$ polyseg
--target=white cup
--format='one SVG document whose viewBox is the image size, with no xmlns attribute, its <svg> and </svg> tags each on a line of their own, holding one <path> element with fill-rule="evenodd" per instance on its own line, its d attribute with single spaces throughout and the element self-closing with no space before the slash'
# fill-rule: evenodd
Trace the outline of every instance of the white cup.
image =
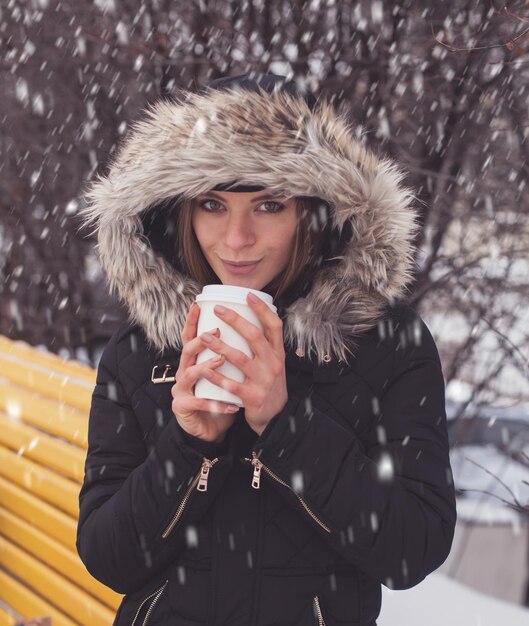
<svg viewBox="0 0 529 626">
<path fill-rule="evenodd" d="M 273 298 L 268 294 L 258 290 L 232 285 L 215 284 L 204 286 L 201 294 L 197 295 L 196 301 L 200 308 L 200 313 L 197 330 L 197 336 L 218 327 L 220 331 L 220 337 L 223 342 L 241 351 L 251 358 L 254 356 L 246 340 L 233 328 L 214 313 L 214 305 L 220 304 L 232 309 L 253 324 L 263 330 L 263 326 L 254 312 L 246 303 L 246 296 L 250 292 L 263 300 L 276 315 L 278 310 L 273 304 Z M 194 393 L 196 397 L 215 400 L 233 404 L 242 407 L 244 406 L 242 399 L 238 396 L 204 378 L 200 378 L 195 385 Z M 221 374 L 238 382 L 244 382 L 245 374 L 226 359 L 222 366 L 215 368 Z M 201 363 L 215 356 L 215 352 L 207 348 L 198 354 L 196 364 Z"/>
</svg>

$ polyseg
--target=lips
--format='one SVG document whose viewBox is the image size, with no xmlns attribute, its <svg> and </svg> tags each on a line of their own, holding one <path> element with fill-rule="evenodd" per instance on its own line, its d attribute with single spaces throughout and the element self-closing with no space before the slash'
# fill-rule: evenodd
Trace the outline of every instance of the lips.
<svg viewBox="0 0 529 626">
<path fill-rule="evenodd" d="M 253 265 L 257 264 L 260 260 L 250 261 L 229 261 L 222 259 L 221 260 L 228 265 L 240 267 L 243 266 Z"/>
<path fill-rule="evenodd" d="M 249 263 L 245 262 L 245 264 L 237 265 L 231 264 L 223 260 L 224 265 L 229 272 L 233 274 L 247 274 L 253 272 L 259 265 L 260 261 Z"/>
</svg>

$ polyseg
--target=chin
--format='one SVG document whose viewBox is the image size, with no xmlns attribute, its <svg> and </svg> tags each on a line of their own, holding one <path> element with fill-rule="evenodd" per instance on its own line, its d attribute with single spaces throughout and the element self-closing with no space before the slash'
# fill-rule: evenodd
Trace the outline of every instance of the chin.
<svg viewBox="0 0 529 626">
<path fill-rule="evenodd" d="M 223 280 L 223 284 L 229 284 L 235 286 L 245 287 L 257 290 L 260 290 L 263 285 L 262 281 L 257 281 L 249 279 L 242 277 L 234 277 L 228 276 L 224 282 Z"/>
<path fill-rule="evenodd" d="M 260 289 L 268 283 L 256 277 L 238 276 L 232 275 L 228 273 L 220 276 L 222 284 L 225 284 L 249 288 L 257 290 L 262 290 Z"/>
</svg>

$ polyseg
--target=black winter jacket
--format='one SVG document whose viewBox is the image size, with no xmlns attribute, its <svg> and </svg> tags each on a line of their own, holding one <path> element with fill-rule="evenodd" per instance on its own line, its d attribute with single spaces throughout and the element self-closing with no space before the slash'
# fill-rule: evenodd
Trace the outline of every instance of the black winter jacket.
<svg viewBox="0 0 529 626">
<path fill-rule="evenodd" d="M 89 422 L 89 448 L 81 494 L 77 549 L 90 574 L 124 596 L 114 626 L 373 626 L 380 611 L 381 585 L 405 590 L 421 581 L 448 556 L 455 526 L 455 502 L 448 450 L 442 371 L 436 346 L 424 321 L 398 298 L 409 276 L 413 215 L 410 196 L 387 161 L 380 161 L 354 141 L 349 155 L 330 110 L 308 110 L 294 95 L 286 104 L 274 93 L 219 91 L 191 97 L 202 98 L 193 109 L 191 104 L 161 104 L 151 121 L 137 128 L 106 179 L 96 183 L 86 215 L 97 226 L 101 263 L 131 313 L 131 319 L 109 341 L 98 368 Z M 321 125 L 318 151 L 335 134 L 334 154 L 359 168 L 346 181 L 333 167 L 321 187 L 309 175 L 297 195 L 319 195 L 336 211 L 326 227 L 328 248 L 339 260 L 329 258 L 310 284 L 290 293 L 277 310 L 284 323 L 288 400 L 260 436 L 250 429 L 241 408 L 222 445 L 206 442 L 188 435 L 179 426 L 171 410 L 171 380 L 179 364 L 181 346 L 178 332 L 199 286 L 186 277 L 165 246 L 171 237 L 167 206 L 152 208 L 159 198 L 160 180 L 170 169 L 160 156 L 150 170 L 151 144 L 163 130 L 166 139 L 168 119 L 176 125 L 175 142 L 185 129 L 188 148 L 203 154 L 216 146 L 189 144 L 189 117 L 179 130 L 178 114 L 182 105 L 202 116 L 209 106 L 231 119 L 236 145 L 238 112 L 241 105 L 246 116 L 267 97 L 265 110 L 253 113 L 264 124 L 268 109 L 289 113 L 299 122 L 298 109 Z M 259 168 L 244 175 L 244 142 L 232 150 L 241 155 L 231 170 L 200 172 L 196 184 L 209 177 L 208 188 L 226 179 L 274 187 L 268 169 L 280 146 L 265 154 Z M 268 136 L 284 132 L 285 117 L 271 119 Z M 172 163 L 173 171 L 185 177 L 190 167 L 180 161 Z M 226 139 L 216 126 L 207 141 Z M 171 194 L 193 186 L 182 178 Z M 310 159 L 291 174 L 310 171 Z M 350 204 L 340 193 L 350 190 Z"/>
<path fill-rule="evenodd" d="M 323 623 L 314 611 L 318 601 L 325 625 L 373 625 L 380 608 L 380 583 L 399 590 L 415 585 L 445 560 L 450 548 L 454 526 L 454 498 L 448 455 L 442 374 L 437 351 L 427 327 L 407 306 L 388 308 L 388 319 L 363 336 L 353 367 L 314 365 L 291 353 L 287 354 L 289 402 L 258 438 L 240 415 L 223 444 L 210 444 L 184 434 L 171 411 L 171 382 L 156 384 L 151 381 L 152 367 L 172 365 L 167 377 L 178 367 L 179 353 L 168 352 L 158 359 L 148 348 L 141 330 L 130 325 L 120 330 L 108 344 L 100 364 L 90 419 L 90 437 L 85 482 L 80 496 L 79 551 L 91 575 L 118 592 L 127 594 L 114 623 L 119 626 L 143 624 L 149 610 L 149 626 L 167 624 L 300 625 Z M 259 477 L 250 461 L 255 457 L 263 464 Z"/>
</svg>

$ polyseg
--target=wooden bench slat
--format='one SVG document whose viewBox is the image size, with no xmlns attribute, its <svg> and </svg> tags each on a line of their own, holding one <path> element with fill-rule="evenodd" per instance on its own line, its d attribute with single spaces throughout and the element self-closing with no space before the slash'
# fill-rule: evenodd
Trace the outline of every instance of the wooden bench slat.
<svg viewBox="0 0 529 626">
<path fill-rule="evenodd" d="M 36 427 L 84 449 L 88 447 L 87 437 L 88 425 L 87 413 L 82 413 L 78 409 L 74 409 L 58 402 L 47 399 L 17 385 L 7 383 L 5 379 L 0 379 L 0 410 L 13 419 L 19 419 L 25 423 Z"/>
<path fill-rule="evenodd" d="M 62 510 L 73 517 L 78 518 L 78 504 L 79 484 L 56 474 L 52 471 L 28 459 L 19 456 L 10 450 L 0 445 L 0 475 Z"/>
<path fill-rule="evenodd" d="M 84 465 L 86 453 L 68 443 L 56 439 L 41 431 L 21 423 L 17 420 L 12 419 L 0 412 L 0 444 L 27 458 L 56 471 L 81 484 L 84 476 Z"/>
<path fill-rule="evenodd" d="M 67 361 L 54 354 L 35 349 L 25 343 L 0 336 L 0 602 L 25 618 L 41 615 L 51 615 L 54 626 L 111 626 L 122 597 L 93 578 L 80 560 L 75 546 L 78 511 L 78 495 L 83 478 L 88 438 L 88 417 L 97 371 L 78 362 Z M 12 626 L 16 621 L 9 611 L 0 611 L 0 626 Z"/>
<path fill-rule="evenodd" d="M 25 618 L 36 616 L 50 616 L 52 619 L 52 626 L 79 626 L 79 622 L 74 621 L 55 608 L 48 602 L 14 578 L 8 572 L 0 570 L 0 587 L 4 596 L 9 598 L 8 606 Z"/>
<path fill-rule="evenodd" d="M 95 385 L 95 370 L 91 367 L 77 361 L 62 358 L 53 352 L 48 352 L 36 348 L 25 341 L 10 339 L 0 334 L 0 351 L 43 365 L 56 372 L 84 380 Z"/>
<path fill-rule="evenodd" d="M 77 361 L 64 359 L 52 352 L 47 352 L 36 348 L 20 340 L 13 340 L 4 336 L 0 336 L 0 351 L 4 352 L 46 367 L 59 373 L 72 376 L 95 384 L 95 373 L 94 369 Z"/>
<path fill-rule="evenodd" d="M 122 596 L 100 583 L 89 574 L 78 556 L 56 541 L 0 506 L 0 534 L 10 541 L 50 566 L 61 576 L 71 581 L 98 599 L 112 609 L 116 610 L 120 603 Z"/>
<path fill-rule="evenodd" d="M 54 371 L 39 364 L 31 363 L 11 354 L 0 352 L 0 370 L 5 378 L 22 387 L 31 389 L 45 397 L 56 400 L 77 408 L 86 413 L 90 410 L 92 392 L 94 385 L 90 382 L 54 372 Z"/>
<path fill-rule="evenodd" d="M 45 597 L 61 611 L 84 626 L 110 626 L 114 618 L 115 612 L 94 601 L 94 598 L 59 575 L 48 566 L 39 561 L 23 550 L 0 536 L 0 565 L 5 569 L 24 580 L 35 592 Z"/>
<path fill-rule="evenodd" d="M 5 508 L 42 531 L 48 536 L 53 538 L 72 551 L 76 553 L 76 520 L 62 511 L 43 501 L 21 487 L 10 482 L 4 478 L 0 477 L 0 501 Z"/>
</svg>

